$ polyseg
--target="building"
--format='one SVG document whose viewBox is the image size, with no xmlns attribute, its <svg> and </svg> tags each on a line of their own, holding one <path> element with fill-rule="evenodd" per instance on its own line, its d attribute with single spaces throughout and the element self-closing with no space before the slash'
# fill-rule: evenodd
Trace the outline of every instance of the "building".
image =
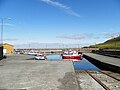
<svg viewBox="0 0 120 90">
<path fill-rule="evenodd" d="M 14 51 L 14 46 L 6 43 L 4 44 L 3 45 L 3 50 L 5 50 L 7 54 L 12 54 Z"/>
<path fill-rule="evenodd" d="M 3 58 L 3 48 L 1 44 L 0 46 L 0 60 L 4 59 Z"/>
</svg>

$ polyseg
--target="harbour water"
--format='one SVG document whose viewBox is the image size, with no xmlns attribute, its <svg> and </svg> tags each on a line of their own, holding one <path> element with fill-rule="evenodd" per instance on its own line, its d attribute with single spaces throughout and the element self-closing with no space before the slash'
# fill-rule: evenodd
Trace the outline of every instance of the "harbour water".
<svg viewBox="0 0 120 90">
<path fill-rule="evenodd" d="M 101 70 L 98 68 L 87 60 L 87 59 L 84 58 L 81 60 L 73 63 L 75 71 L 76 70 Z M 61 55 L 48 55 L 47 58 L 49 60 L 61 60 L 63 59 L 59 56 Z"/>
<path fill-rule="evenodd" d="M 60 55 L 47 55 L 47 60 L 62 60 L 62 59 Z"/>
</svg>

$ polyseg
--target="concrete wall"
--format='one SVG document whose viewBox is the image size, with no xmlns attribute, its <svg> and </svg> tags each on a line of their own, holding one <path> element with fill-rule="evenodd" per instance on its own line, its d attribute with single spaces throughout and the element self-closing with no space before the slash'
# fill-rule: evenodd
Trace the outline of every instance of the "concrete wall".
<svg viewBox="0 0 120 90">
<path fill-rule="evenodd" d="M 99 60 L 93 58 L 84 54 L 83 57 L 85 58 L 90 62 L 100 69 L 102 70 L 106 70 L 111 71 L 116 73 L 120 73 L 120 67 L 106 63 L 102 62 Z"/>
</svg>

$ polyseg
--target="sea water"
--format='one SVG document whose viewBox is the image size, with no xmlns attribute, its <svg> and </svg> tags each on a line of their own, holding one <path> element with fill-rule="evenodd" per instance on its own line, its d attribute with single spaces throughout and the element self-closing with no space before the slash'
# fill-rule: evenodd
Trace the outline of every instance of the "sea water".
<svg viewBox="0 0 120 90">
<path fill-rule="evenodd" d="M 73 65 L 75 70 L 100 70 L 100 69 L 88 61 L 88 60 L 84 58 L 81 60 L 73 63 Z M 61 56 L 59 55 L 48 55 L 47 58 L 47 60 L 62 60 Z"/>
</svg>

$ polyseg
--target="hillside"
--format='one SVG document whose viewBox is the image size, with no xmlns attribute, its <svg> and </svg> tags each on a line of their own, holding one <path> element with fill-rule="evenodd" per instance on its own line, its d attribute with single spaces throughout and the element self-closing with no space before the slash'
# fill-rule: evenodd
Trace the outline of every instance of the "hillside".
<svg viewBox="0 0 120 90">
<path fill-rule="evenodd" d="M 120 36 L 117 37 L 109 40 L 108 40 L 103 44 L 108 43 L 115 43 L 120 42 Z"/>
<path fill-rule="evenodd" d="M 106 42 L 100 44 L 89 46 L 94 48 L 95 48 L 95 47 L 103 49 L 120 49 L 120 36 L 117 37 L 106 41 Z"/>
</svg>

